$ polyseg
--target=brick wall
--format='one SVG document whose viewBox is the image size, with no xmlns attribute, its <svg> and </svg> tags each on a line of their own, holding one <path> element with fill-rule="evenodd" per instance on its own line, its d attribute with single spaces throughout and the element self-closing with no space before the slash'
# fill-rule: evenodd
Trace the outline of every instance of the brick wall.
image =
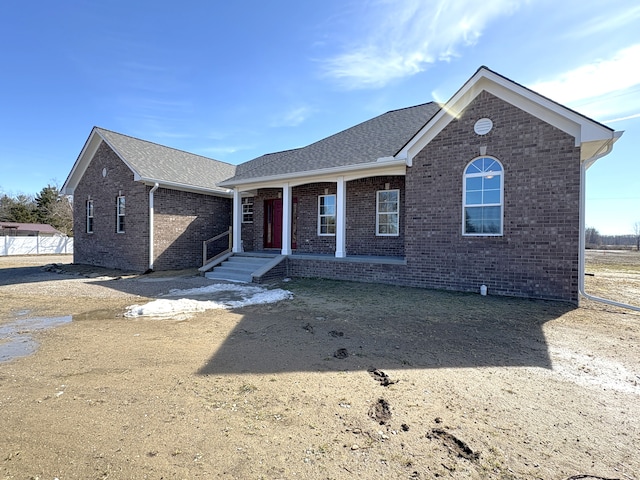
<svg viewBox="0 0 640 480">
<path fill-rule="evenodd" d="M 148 267 L 148 198 L 146 186 L 133 181 L 133 173 L 104 142 L 102 142 L 79 183 L 74 193 L 74 263 L 85 264 L 137 271 L 145 271 Z M 125 233 L 116 233 L 116 199 L 120 193 L 125 196 Z M 93 233 L 86 233 L 86 202 L 89 197 L 94 201 L 94 222 Z M 106 173 L 103 177 L 103 168 Z"/>
<path fill-rule="evenodd" d="M 337 191 L 337 187 L 336 183 L 313 183 L 292 188 L 292 197 L 297 198 L 298 204 L 297 233 L 297 252 L 306 253 L 335 254 L 335 250 L 336 242 L 335 235 L 318 235 L 318 199 L 320 195 L 336 195 Z"/>
<path fill-rule="evenodd" d="M 346 247 L 348 255 L 404 256 L 404 229 L 403 225 L 404 203 L 404 177 L 394 176 L 368 178 L 347 182 L 347 204 Z M 335 236 L 318 236 L 318 196 L 327 194 L 335 195 L 337 191 L 336 183 L 313 183 L 292 188 L 292 197 L 297 200 L 298 209 L 297 222 L 297 247 L 294 251 L 300 253 L 335 254 Z M 400 234 L 396 236 L 376 236 L 376 191 L 385 189 L 385 183 L 389 183 L 389 189 L 400 189 Z M 264 240 L 264 200 L 278 198 L 281 189 L 260 189 L 254 199 L 254 221 L 250 232 L 247 224 L 243 225 L 243 242 L 247 251 L 250 244 L 254 250 L 263 250 Z"/>
<path fill-rule="evenodd" d="M 481 284 L 487 284 L 490 293 L 564 300 L 578 302 L 578 287 L 580 155 L 572 137 L 486 92 L 482 92 L 474 101 L 414 158 L 413 167 L 408 168 L 406 179 L 407 222 L 405 251 L 408 264 L 407 278 L 403 281 L 409 285 L 467 291 L 478 291 Z M 487 146 L 487 154 L 500 160 L 504 167 L 504 231 L 501 237 L 462 237 L 462 187 L 463 171 L 470 161 L 479 156 L 481 146 Z M 479 136 L 473 132 L 474 122 L 483 117 L 489 117 L 495 126 L 487 135 Z"/>
<path fill-rule="evenodd" d="M 163 270 L 189 268 L 202 266 L 202 242 L 227 230 L 231 223 L 231 216 L 232 200 L 228 198 L 160 188 L 154 194 L 154 270 Z"/>
<path fill-rule="evenodd" d="M 404 256 L 404 248 L 405 178 L 400 176 L 387 176 L 383 177 L 371 177 L 347 182 L 347 209 L 346 232 L 346 250 L 348 255 L 400 256 Z M 387 182 L 390 190 L 400 189 L 400 213 L 399 236 L 376 236 L 376 209 L 377 191 L 384 190 Z"/>
<path fill-rule="evenodd" d="M 74 262 L 78 263 L 143 272 L 149 268 L 149 187 L 133 180 L 133 173 L 104 142 L 99 147 L 77 187 L 74 196 Z M 231 199 L 159 188 L 154 195 L 154 270 L 188 268 L 202 265 L 202 242 L 229 228 L 231 217 Z M 120 192 L 126 198 L 125 233 L 116 233 L 116 199 Z M 86 200 L 90 197 L 94 203 L 94 233 L 86 234 Z M 106 168 L 106 176 L 101 175 Z"/>
</svg>

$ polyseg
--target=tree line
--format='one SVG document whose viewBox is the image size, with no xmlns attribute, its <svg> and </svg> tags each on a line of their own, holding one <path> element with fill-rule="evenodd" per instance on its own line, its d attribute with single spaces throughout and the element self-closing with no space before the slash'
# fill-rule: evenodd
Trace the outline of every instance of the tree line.
<svg viewBox="0 0 640 480">
<path fill-rule="evenodd" d="M 20 194 L 13 196 L 0 192 L 0 221 L 4 222 L 27 223 L 37 223 L 48 224 L 65 234 L 71 236 L 73 227 L 72 206 L 70 198 L 61 193 L 58 186 L 49 184 L 36 195 Z"/>
<path fill-rule="evenodd" d="M 633 234 L 621 235 L 603 235 L 595 228 L 591 227 L 585 228 L 585 240 L 586 248 L 599 248 L 607 246 L 628 247 L 634 247 L 640 252 L 640 221 L 633 223 Z"/>
</svg>

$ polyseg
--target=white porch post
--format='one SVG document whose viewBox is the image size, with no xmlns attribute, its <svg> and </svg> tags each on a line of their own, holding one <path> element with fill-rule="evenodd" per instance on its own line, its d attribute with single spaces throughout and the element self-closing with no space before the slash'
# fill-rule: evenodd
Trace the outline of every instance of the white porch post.
<svg viewBox="0 0 640 480">
<path fill-rule="evenodd" d="M 233 201 L 232 224 L 232 232 L 233 236 L 232 249 L 233 254 L 242 252 L 241 228 L 242 226 L 242 200 L 240 192 L 238 188 L 234 188 L 233 193 Z"/>
<path fill-rule="evenodd" d="M 282 246 L 281 255 L 291 255 L 291 221 L 292 199 L 292 189 L 288 183 L 285 183 L 282 188 L 283 193 L 282 198 L 283 207 L 282 214 Z"/>
<path fill-rule="evenodd" d="M 336 211 L 336 246 L 335 257 L 340 258 L 346 257 L 346 184 L 344 177 L 340 176 L 337 180 Z"/>
</svg>

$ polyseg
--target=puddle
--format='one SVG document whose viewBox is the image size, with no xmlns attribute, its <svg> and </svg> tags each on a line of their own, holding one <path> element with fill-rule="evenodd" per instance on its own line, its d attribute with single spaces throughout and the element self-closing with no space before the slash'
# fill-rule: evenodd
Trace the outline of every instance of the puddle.
<svg viewBox="0 0 640 480">
<path fill-rule="evenodd" d="M 15 359 L 33 354 L 38 348 L 38 343 L 33 339 L 32 332 L 59 326 L 68 323 L 72 321 L 72 316 L 68 316 L 53 317 L 26 318 L 0 325 L 0 363 L 10 361 Z"/>
</svg>

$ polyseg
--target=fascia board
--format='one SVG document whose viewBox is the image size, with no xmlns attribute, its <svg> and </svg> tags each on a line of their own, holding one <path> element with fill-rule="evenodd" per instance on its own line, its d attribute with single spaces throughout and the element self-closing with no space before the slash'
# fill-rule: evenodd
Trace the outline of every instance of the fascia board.
<svg viewBox="0 0 640 480">
<path fill-rule="evenodd" d="M 136 174 L 134 176 L 134 181 L 143 182 L 145 185 L 152 186 L 157 183 L 160 187 L 169 189 L 202 194 L 226 197 L 232 198 L 233 194 L 232 190 L 222 189 L 213 189 L 182 184 L 174 182 L 169 182 L 162 180 L 145 177 L 141 177 Z"/>
<path fill-rule="evenodd" d="M 404 176 L 406 173 L 406 164 L 404 159 L 390 161 L 372 162 L 362 164 L 337 167 L 313 171 L 302 172 L 298 172 L 282 175 L 254 178 L 236 182 L 228 181 L 222 182 L 217 185 L 221 186 L 238 187 L 241 191 L 253 190 L 259 188 L 269 188 L 271 187 L 280 188 L 285 182 L 290 186 L 296 186 L 310 183 L 325 182 L 333 182 L 337 181 L 337 177 L 344 177 L 344 181 L 349 181 L 372 176 L 389 175 L 399 175 Z"/>
<path fill-rule="evenodd" d="M 409 166 L 414 157 L 438 134 L 455 118 L 484 90 L 571 135 L 575 138 L 575 144 L 578 148 L 584 142 L 600 140 L 607 140 L 612 137 L 613 131 L 607 127 L 587 118 L 563 106 L 486 69 L 480 69 L 443 107 L 416 135 L 395 157 L 400 158 L 406 158 Z"/>
<path fill-rule="evenodd" d="M 95 154 L 102 140 L 102 137 L 98 135 L 94 129 L 90 134 L 72 168 L 62 188 L 62 192 L 66 195 L 73 195 L 76 188 L 80 180 L 86 171 L 91 160 Z"/>
</svg>

